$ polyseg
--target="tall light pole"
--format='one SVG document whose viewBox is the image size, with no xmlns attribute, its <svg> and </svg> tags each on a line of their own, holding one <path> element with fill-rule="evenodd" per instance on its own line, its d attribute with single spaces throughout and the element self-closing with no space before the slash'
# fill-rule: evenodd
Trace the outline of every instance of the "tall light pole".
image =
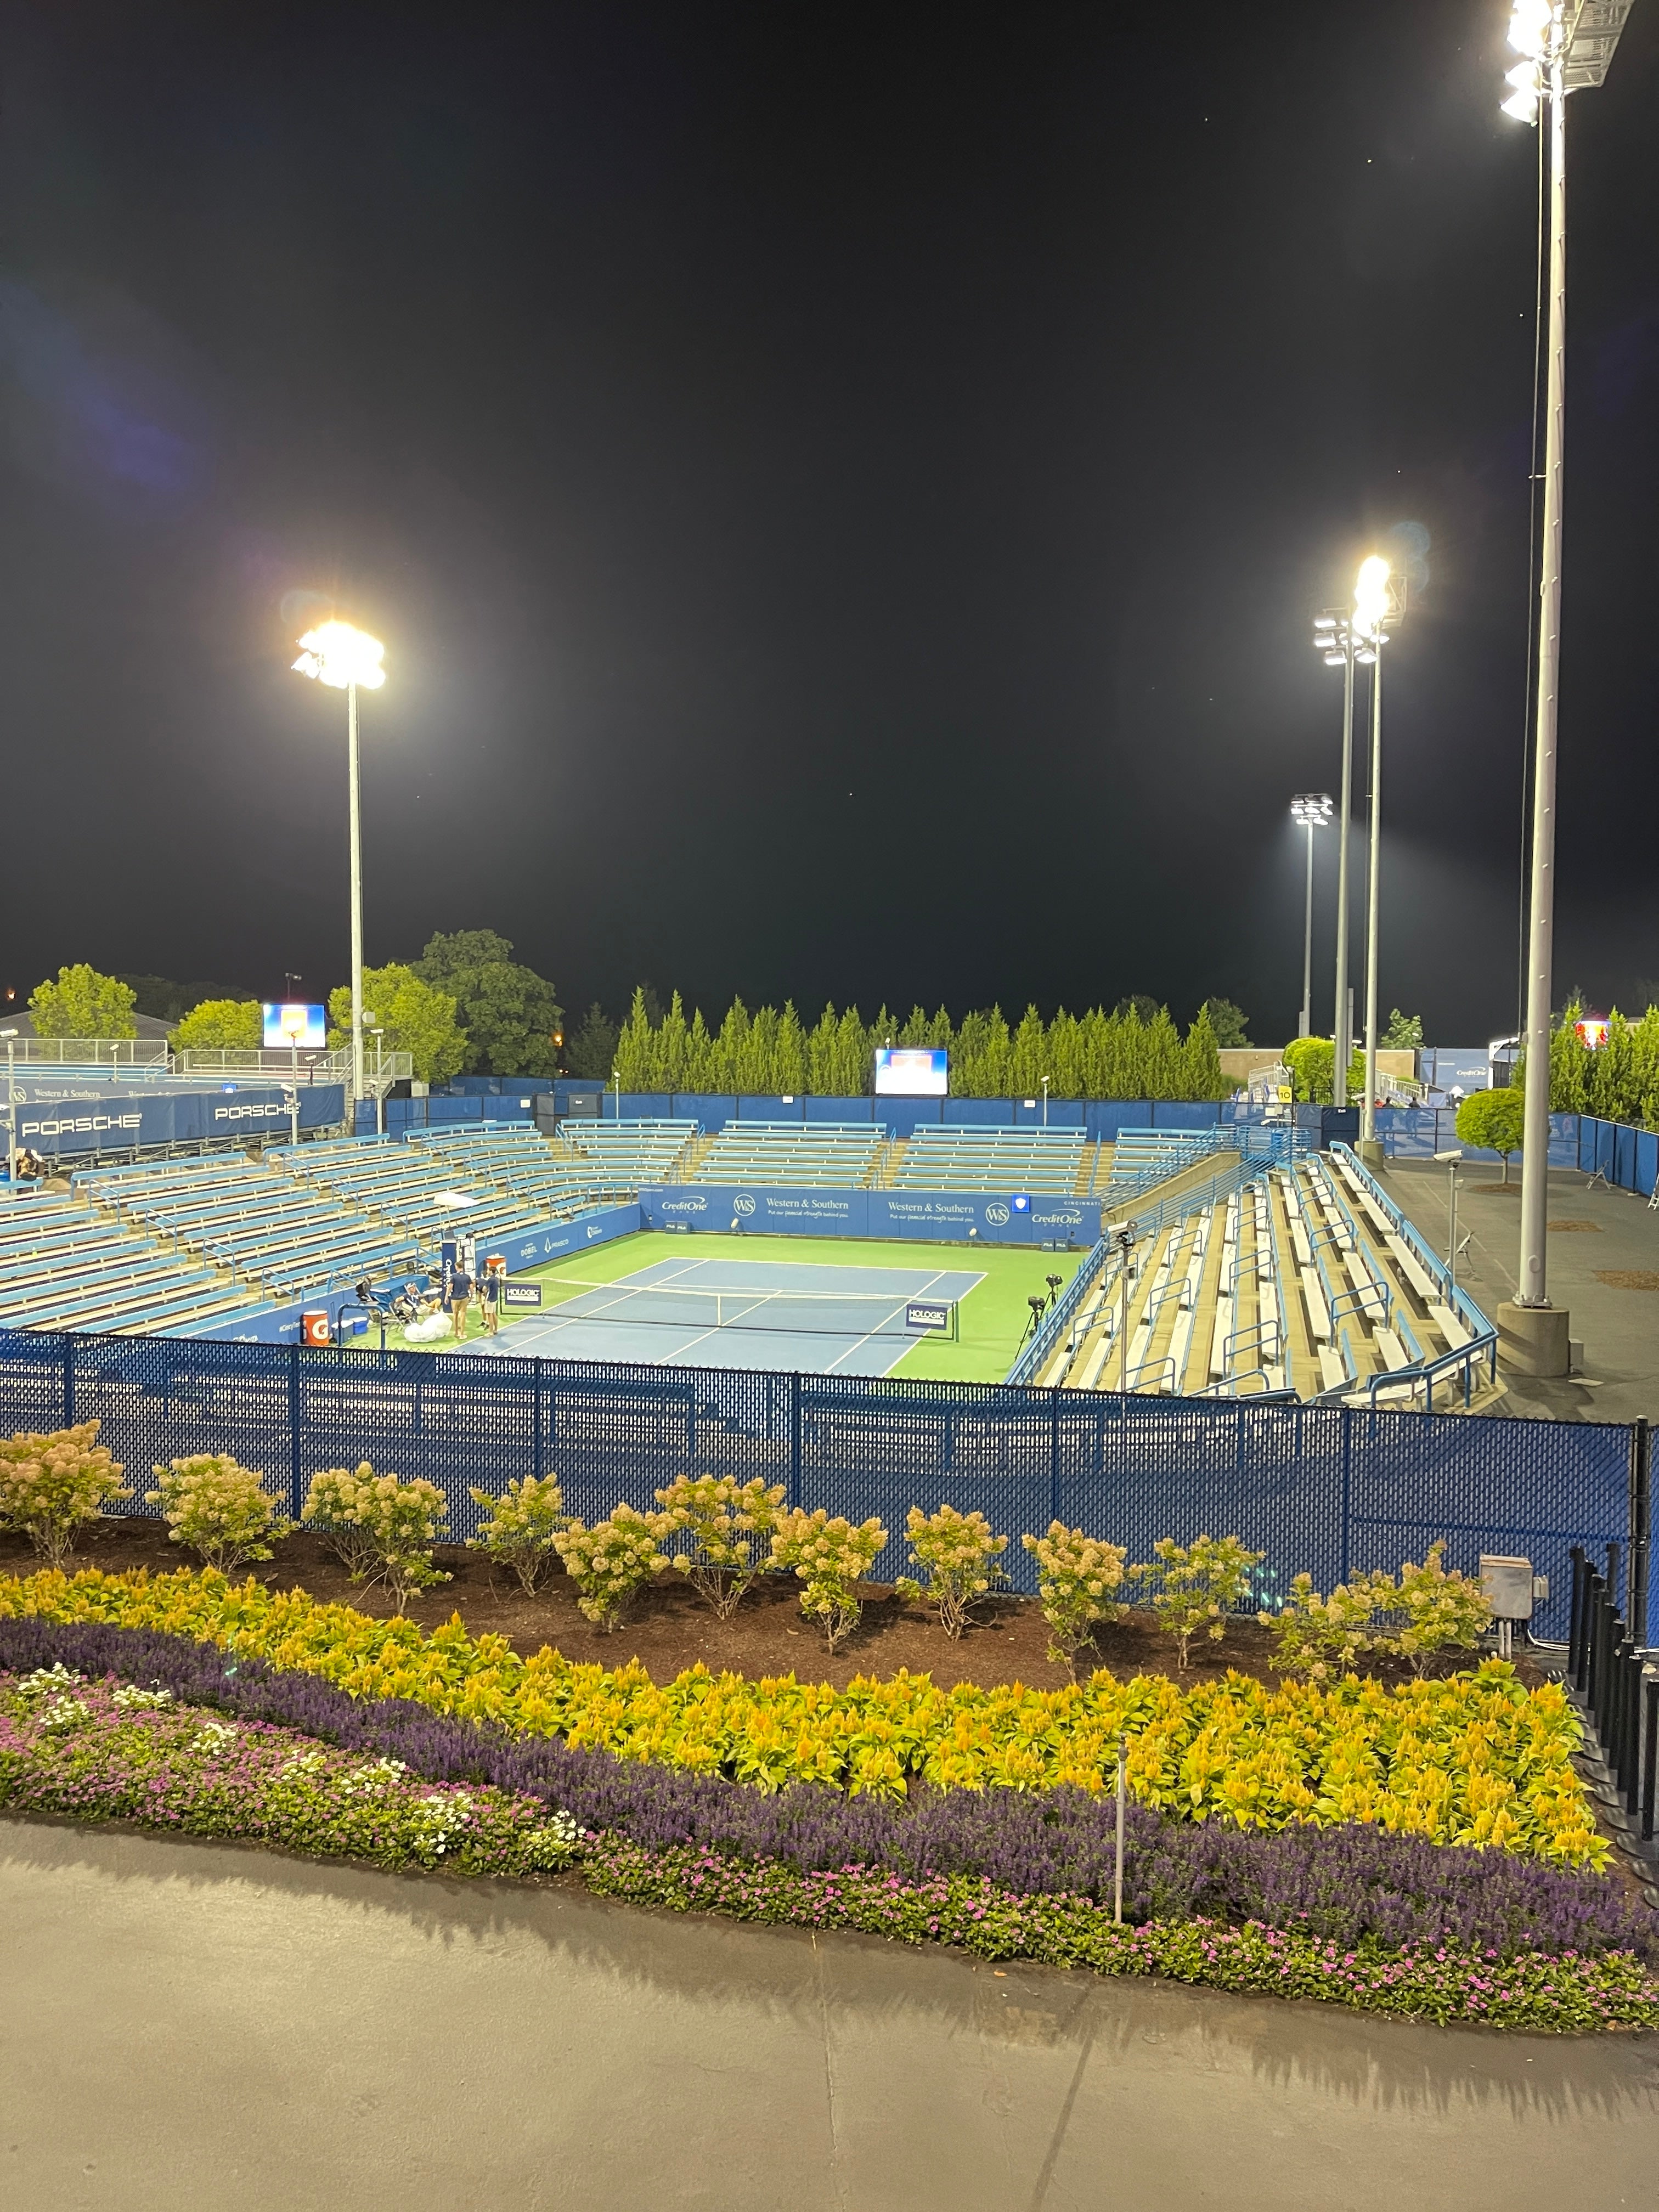
<svg viewBox="0 0 1659 2212">
<path fill-rule="evenodd" d="M 1314 623 L 1314 644 L 1328 665 L 1343 669 L 1343 699 L 1335 963 L 1335 1003 L 1333 1030 L 1334 1049 L 1333 1102 L 1338 1107 L 1346 1107 L 1347 1070 L 1350 1054 L 1348 988 L 1349 921 L 1349 850 L 1352 819 L 1352 766 L 1354 694 L 1355 637 L 1348 611 L 1340 608 L 1316 616 Z"/>
<path fill-rule="evenodd" d="M 1311 993 L 1314 842 L 1315 831 L 1330 824 L 1334 806 L 1328 793 L 1296 794 L 1291 803 L 1292 819 L 1306 831 L 1304 988 L 1298 1034 L 1304 1038 L 1311 1034 Z"/>
<path fill-rule="evenodd" d="M 302 649 L 293 670 L 347 694 L 350 902 L 352 1099 L 354 1127 L 356 1103 L 364 1094 L 362 980 L 362 941 L 359 753 L 356 695 L 358 689 L 378 690 L 385 684 L 384 648 L 380 642 L 349 623 L 331 619 L 305 633 L 299 641 Z"/>
<path fill-rule="evenodd" d="M 9 1185 L 15 1185 L 17 1154 L 15 1090 L 15 1054 L 17 1030 L 14 1025 L 0 1032 L 6 1038 L 8 1073 L 7 1111 L 8 1127 L 7 1176 Z"/>
<path fill-rule="evenodd" d="M 1361 1155 L 1371 1166 L 1380 1163 L 1375 1126 L 1378 1006 L 1382 733 L 1382 653 L 1389 624 L 1403 611 L 1403 593 L 1391 580 L 1389 563 L 1380 556 L 1369 556 L 1361 565 L 1357 582 L 1353 628 L 1358 643 L 1355 659 L 1370 664 L 1370 743 L 1368 802 L 1368 835 L 1364 1090 L 1360 1123 Z"/>
<path fill-rule="evenodd" d="M 1558 717 L 1560 653 L 1566 283 L 1566 94 L 1603 83 L 1632 0 L 1515 0 L 1508 40 L 1523 59 L 1506 75 L 1511 89 L 1501 109 L 1522 122 L 1537 124 L 1541 102 L 1548 115 L 1548 307 L 1546 404 L 1529 902 L 1521 1231 L 1516 1300 L 1499 1305 L 1498 1319 L 1504 1354 L 1521 1373 L 1565 1376 L 1570 1369 L 1570 1321 L 1565 1309 L 1552 1307 L 1547 1295 L 1547 1243 Z"/>
</svg>

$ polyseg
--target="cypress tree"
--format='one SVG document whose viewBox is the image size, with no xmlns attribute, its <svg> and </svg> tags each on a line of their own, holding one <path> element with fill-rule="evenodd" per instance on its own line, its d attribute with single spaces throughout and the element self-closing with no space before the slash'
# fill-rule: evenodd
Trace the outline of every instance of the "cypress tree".
<svg viewBox="0 0 1659 2212">
<path fill-rule="evenodd" d="M 670 1006 L 655 1036 L 653 1089 L 659 1092 L 672 1093 L 684 1089 L 688 1036 L 687 1026 L 680 992 L 672 991 Z"/>
<path fill-rule="evenodd" d="M 778 1020 L 773 1050 L 772 1078 L 775 1092 L 799 1097 L 806 1091 L 806 1040 L 792 1000 L 787 1000 Z"/>
<path fill-rule="evenodd" d="M 833 1003 L 827 1003 L 819 1019 L 807 1038 L 807 1065 L 806 1088 L 812 1096 L 837 1096 L 838 1024 Z"/>
<path fill-rule="evenodd" d="M 735 997 L 725 1018 L 715 1044 L 714 1060 L 718 1075 L 717 1090 L 723 1093 L 735 1093 L 741 1089 L 740 1076 L 748 1047 L 750 1018 L 741 997 Z"/>
<path fill-rule="evenodd" d="M 1012 1037 L 1009 1054 L 1006 1096 L 1018 1098 L 1040 1097 L 1042 1078 L 1049 1073 L 1047 1063 L 1047 1031 L 1036 1006 L 1029 1005 Z"/>
<path fill-rule="evenodd" d="M 654 1070 L 654 1043 L 643 987 L 636 987 L 628 1019 L 618 1037 L 615 1063 L 622 1090 L 637 1092 L 650 1090 Z"/>
</svg>

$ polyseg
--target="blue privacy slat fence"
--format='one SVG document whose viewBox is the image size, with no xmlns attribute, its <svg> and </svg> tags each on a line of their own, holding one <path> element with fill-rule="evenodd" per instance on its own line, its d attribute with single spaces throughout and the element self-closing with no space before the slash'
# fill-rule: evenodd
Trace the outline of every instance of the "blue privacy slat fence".
<svg viewBox="0 0 1659 2212">
<path fill-rule="evenodd" d="M 1552 1582 L 1539 1632 L 1566 1636 L 1570 1546 L 1626 1541 L 1632 1431 L 1622 1425 L 1145 1397 L 902 1380 L 1 1331 L 0 1433 L 54 1428 L 95 1416 L 136 1496 L 124 1510 L 140 1512 L 153 1465 L 201 1451 L 228 1452 L 283 1482 L 297 1511 L 313 1474 L 360 1461 L 436 1483 L 447 1497 L 453 1540 L 477 1529 L 472 1484 L 498 1493 L 510 1477 L 556 1473 L 568 1510 L 592 1522 L 622 1498 L 643 1510 L 655 1489 L 682 1472 L 728 1473 L 786 1484 L 792 1502 L 860 1519 L 878 1514 L 892 1540 L 877 1570 L 889 1578 L 904 1565 L 902 1531 L 908 1506 L 978 1508 L 1013 1540 L 1004 1559 L 1016 1589 L 1034 1589 L 1030 1559 L 1017 1540 L 1059 1519 L 1125 1544 L 1138 1560 L 1158 1537 L 1233 1534 L 1267 1555 L 1262 1580 L 1269 1592 L 1304 1570 L 1326 1591 L 1349 1572 L 1400 1565 L 1444 1535 L 1451 1564 L 1473 1571 L 1482 1552 L 1528 1555 Z"/>
</svg>

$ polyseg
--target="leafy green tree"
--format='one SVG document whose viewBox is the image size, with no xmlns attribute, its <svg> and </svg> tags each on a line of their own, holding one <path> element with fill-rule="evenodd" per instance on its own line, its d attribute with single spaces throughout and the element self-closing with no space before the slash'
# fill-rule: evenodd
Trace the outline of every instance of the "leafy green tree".
<svg viewBox="0 0 1659 2212">
<path fill-rule="evenodd" d="M 1207 1018 L 1218 1049 L 1232 1049 L 1249 1047 L 1248 1017 L 1236 1003 L 1224 997 L 1210 997 L 1199 1010 L 1199 1016 Z"/>
<path fill-rule="evenodd" d="M 413 971 L 421 981 L 453 996 L 468 1038 L 466 1069 L 499 1075 L 551 1078 L 558 1073 L 564 1017 L 553 985 L 528 967 L 512 959 L 512 943 L 490 930 L 434 934 Z"/>
<path fill-rule="evenodd" d="M 1083 1078 L 1084 1055 L 1082 1024 L 1061 1006 L 1049 1027 L 1048 1039 L 1048 1071 L 1053 1096 L 1070 1100 L 1087 1097 Z"/>
<path fill-rule="evenodd" d="M 1038 1097 L 1042 1078 L 1050 1073 L 1047 1064 L 1047 1032 L 1036 1006 L 1029 1004 L 1011 1042 L 1007 1078 L 1010 1097 Z"/>
<path fill-rule="evenodd" d="M 1145 994 L 1121 999 L 1114 1011 L 1120 1019 L 1133 1014 L 1143 1026 L 1151 1025 L 1161 1009 L 1159 1001 Z"/>
<path fill-rule="evenodd" d="M 787 1000 L 778 1019 L 773 1049 L 773 1082 L 775 1094 L 799 1097 L 805 1094 L 806 1083 L 806 1041 L 793 1000 Z"/>
<path fill-rule="evenodd" d="M 203 1001 L 185 1015 L 169 1037 L 174 1051 L 223 1049 L 245 1050 L 259 1048 L 263 1039 L 262 1008 L 259 1001 L 212 998 Z"/>
<path fill-rule="evenodd" d="M 1154 1019 L 1146 1026 L 1145 1036 L 1146 1089 L 1139 1095 L 1152 1100 L 1177 1099 L 1185 1096 L 1183 1079 L 1184 1073 L 1181 1040 L 1167 1007 L 1160 1006 Z"/>
<path fill-rule="evenodd" d="M 1291 1073 L 1295 1098 L 1323 1104 L 1334 1103 L 1334 1045 L 1329 1038 L 1308 1037 L 1293 1040 L 1284 1048 L 1283 1059 Z M 1364 1084 L 1364 1060 L 1363 1053 L 1356 1049 L 1351 1054 L 1347 1088 L 1351 1103 L 1363 1097 Z"/>
<path fill-rule="evenodd" d="M 1421 1017 L 1405 1015 L 1398 1007 L 1391 1011 L 1388 1026 L 1380 1041 L 1381 1048 L 1391 1050 L 1419 1049 L 1424 1044 L 1424 1030 Z"/>
<path fill-rule="evenodd" d="M 416 1080 L 441 1085 L 462 1070 L 469 1040 L 459 1023 L 455 997 L 422 981 L 408 964 L 393 963 L 379 968 L 366 968 L 363 974 L 364 1013 L 374 1012 L 374 1026 L 383 1030 L 385 1050 L 410 1052 Z M 349 1046 L 351 995 L 349 983 L 330 993 L 330 1044 L 337 1050 Z M 366 1038 L 366 1048 L 372 1062 L 374 1041 Z"/>
<path fill-rule="evenodd" d="M 598 1002 L 592 1003 L 580 1024 L 568 1041 L 565 1060 L 571 1073 L 580 1077 L 609 1082 L 616 1065 L 618 1033 L 617 1024 L 609 1019 Z"/>
<path fill-rule="evenodd" d="M 1524 1097 L 1519 1088 L 1477 1090 L 1462 1101 L 1456 1114 L 1455 1128 L 1458 1138 L 1469 1146 L 1498 1152 L 1503 1158 L 1503 1181 L 1508 1182 L 1510 1155 L 1522 1149 L 1524 1126 Z"/>
<path fill-rule="evenodd" d="M 44 980 L 32 994 L 28 1006 L 37 1035 L 43 1036 L 116 1040 L 133 1038 L 137 1033 L 133 1014 L 136 995 L 130 986 L 82 963 L 60 967 L 56 981 Z"/>
<path fill-rule="evenodd" d="M 1595 1054 L 1577 1030 L 1584 1011 L 1582 1002 L 1576 997 L 1568 1001 L 1559 1024 L 1551 1031 L 1551 1110 L 1581 1114 L 1591 1111 L 1590 1101 Z M 1522 1085 L 1524 1079 L 1524 1054 L 1516 1071 L 1516 1085 Z"/>
<path fill-rule="evenodd" d="M 684 1089 L 689 1032 L 680 994 L 677 989 L 672 993 L 670 1008 L 656 1030 L 653 1088 L 659 1092 L 672 1093 Z"/>
</svg>

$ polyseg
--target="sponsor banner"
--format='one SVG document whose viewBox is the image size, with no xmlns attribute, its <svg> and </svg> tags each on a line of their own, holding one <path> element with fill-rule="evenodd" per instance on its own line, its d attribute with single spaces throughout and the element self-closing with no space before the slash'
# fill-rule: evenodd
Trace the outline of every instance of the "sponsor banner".
<svg viewBox="0 0 1659 2212">
<path fill-rule="evenodd" d="M 523 1273 L 580 1250 L 637 1232 L 641 1228 L 641 1209 L 635 1204 L 586 1213 L 568 1221 L 549 1222 L 541 1228 L 502 1237 L 492 1235 L 489 1241 L 489 1255 L 503 1256 L 510 1273 Z M 507 1305 L 517 1303 L 508 1285 Z"/>
<path fill-rule="evenodd" d="M 954 1307 L 951 1302 L 912 1302 L 907 1304 L 905 1323 L 908 1330 L 927 1332 L 943 1331 L 950 1329 Z"/>
<path fill-rule="evenodd" d="M 48 1157 L 255 1135 L 283 1135 L 290 1127 L 290 1114 L 280 1085 L 260 1085 L 196 1090 L 169 1088 L 104 1095 L 99 1101 L 38 1103 L 17 1085 L 16 1119 L 18 1144 Z M 332 1127 L 345 1120 L 343 1085 L 301 1084 L 297 1086 L 301 1130 Z"/>
<path fill-rule="evenodd" d="M 501 1304 L 503 1310 L 539 1309 L 543 1304 L 543 1285 L 538 1282 L 519 1282 L 507 1281 L 501 1285 Z"/>
<path fill-rule="evenodd" d="M 641 1227 L 696 1231 L 1040 1244 L 1093 1245 L 1100 1232 L 1101 1201 L 1036 1194 L 959 1194 L 814 1188 L 773 1188 L 688 1184 L 644 1188 L 638 1195 Z M 1018 1211 L 1016 1196 L 1026 1201 Z"/>
</svg>

